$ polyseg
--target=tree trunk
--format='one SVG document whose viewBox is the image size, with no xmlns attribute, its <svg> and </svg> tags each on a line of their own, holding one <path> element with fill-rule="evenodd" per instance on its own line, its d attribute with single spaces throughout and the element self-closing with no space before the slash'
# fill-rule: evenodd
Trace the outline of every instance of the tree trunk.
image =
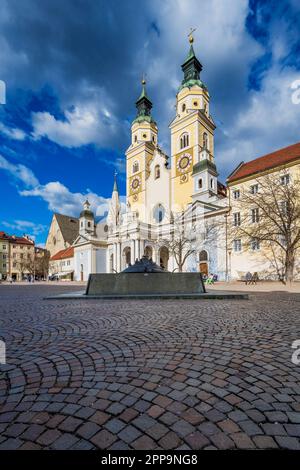
<svg viewBox="0 0 300 470">
<path fill-rule="evenodd" d="M 293 281 L 294 267 L 294 256 L 293 252 L 287 251 L 286 253 L 285 268 L 285 272 L 286 282 L 292 283 L 291 282 Z"/>
</svg>

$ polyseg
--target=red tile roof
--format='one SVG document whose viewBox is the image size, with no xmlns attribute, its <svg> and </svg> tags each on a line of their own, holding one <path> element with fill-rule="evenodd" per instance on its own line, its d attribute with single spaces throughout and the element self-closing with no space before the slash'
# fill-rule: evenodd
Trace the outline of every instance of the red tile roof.
<svg viewBox="0 0 300 470">
<path fill-rule="evenodd" d="M 72 247 L 68 247 L 70 248 L 67 248 L 58 252 L 50 258 L 50 261 L 60 260 L 63 259 L 70 258 L 74 256 L 74 248 Z"/>
<path fill-rule="evenodd" d="M 16 244 L 21 244 L 30 245 L 34 246 L 34 241 L 26 237 L 19 237 L 12 235 L 10 235 L 3 231 L 0 231 L 0 238 L 3 239 L 4 239 L 11 243 Z"/>
<path fill-rule="evenodd" d="M 270 169 L 287 164 L 295 160 L 300 159 L 300 142 L 278 150 L 273 152 L 248 162 L 240 164 L 236 169 L 227 179 L 228 183 L 259 173 L 264 171 Z"/>
</svg>

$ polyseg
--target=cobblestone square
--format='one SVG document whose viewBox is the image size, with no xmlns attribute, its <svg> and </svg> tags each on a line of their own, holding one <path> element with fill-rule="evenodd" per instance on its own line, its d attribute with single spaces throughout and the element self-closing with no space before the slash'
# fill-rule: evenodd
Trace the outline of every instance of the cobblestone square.
<svg viewBox="0 0 300 470">
<path fill-rule="evenodd" d="M 38 285 L 1 285 L 0 290 L 0 337 L 6 341 L 7 365 L 1 365 L 0 388 L 0 449 L 244 449 L 300 449 L 300 366 L 292 363 L 292 342 L 300 337 L 300 294 L 279 292 L 249 293 L 249 300 L 134 300 L 127 301 L 97 300 L 43 300 L 44 296 L 74 291 L 74 286 Z"/>
</svg>

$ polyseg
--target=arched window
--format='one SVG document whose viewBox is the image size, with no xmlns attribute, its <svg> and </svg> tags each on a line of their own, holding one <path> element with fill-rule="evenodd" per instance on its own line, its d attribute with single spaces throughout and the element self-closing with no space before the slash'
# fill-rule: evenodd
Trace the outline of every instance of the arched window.
<svg viewBox="0 0 300 470">
<path fill-rule="evenodd" d="M 180 147 L 181 149 L 185 148 L 189 146 L 189 135 L 186 133 L 185 133 L 181 135 L 180 140 Z"/>
<path fill-rule="evenodd" d="M 202 189 L 203 185 L 203 183 L 202 178 L 199 178 L 198 183 L 198 189 Z"/>
<path fill-rule="evenodd" d="M 203 148 L 208 149 L 208 136 L 206 132 L 204 132 L 203 137 Z"/>
<path fill-rule="evenodd" d="M 183 104 L 182 107 L 182 112 L 185 112 L 186 108 L 186 104 Z"/>
<path fill-rule="evenodd" d="M 159 204 L 154 208 L 153 213 L 154 220 L 158 223 L 161 223 L 164 218 L 165 214 L 165 210 L 163 206 L 164 205 Z"/>
<path fill-rule="evenodd" d="M 137 140 L 137 135 L 135 135 L 134 137 L 134 141 L 136 144 Z"/>
<path fill-rule="evenodd" d="M 206 250 L 202 250 L 199 255 L 199 261 L 201 262 L 208 261 L 208 254 Z"/>
<path fill-rule="evenodd" d="M 158 165 L 155 166 L 155 172 L 154 170 L 155 175 L 155 179 L 159 179 L 160 177 L 160 166 Z"/>
<path fill-rule="evenodd" d="M 133 168 L 132 172 L 135 173 L 139 171 L 139 165 L 138 161 L 135 161 L 133 164 Z"/>
<path fill-rule="evenodd" d="M 212 177 L 210 180 L 210 186 L 212 190 L 214 187 L 214 181 Z"/>
</svg>

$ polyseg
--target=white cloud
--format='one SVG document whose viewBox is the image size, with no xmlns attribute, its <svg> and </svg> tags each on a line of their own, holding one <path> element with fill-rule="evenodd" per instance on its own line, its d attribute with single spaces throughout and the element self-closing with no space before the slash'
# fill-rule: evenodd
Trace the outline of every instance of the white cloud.
<svg viewBox="0 0 300 470">
<path fill-rule="evenodd" d="M 26 134 L 23 130 L 16 128 L 11 128 L 6 126 L 2 123 L 0 123 L 0 132 L 10 138 L 16 140 L 23 140 L 26 138 Z"/>
<path fill-rule="evenodd" d="M 57 212 L 69 215 L 78 216 L 84 202 L 87 197 L 91 205 L 91 207 L 96 216 L 102 216 L 108 209 L 109 200 L 90 191 L 83 193 L 73 193 L 63 184 L 57 181 L 58 182 L 50 182 L 44 185 L 39 185 L 36 187 L 28 190 L 24 190 L 19 193 L 23 196 L 34 196 L 42 198 L 48 205 L 49 211 Z"/>
<path fill-rule="evenodd" d="M 300 140 L 299 124 L 300 120 L 300 105 L 293 102 L 293 90 L 291 86 L 294 81 L 300 77 L 299 72 L 290 67 L 282 68 L 275 66 L 266 74 L 259 91 L 254 90 L 250 92 L 249 106 L 245 110 L 241 110 L 236 117 L 235 124 L 232 128 L 225 129 L 226 135 L 223 140 L 221 148 L 217 149 L 219 166 L 225 166 L 228 170 L 234 161 L 236 165 L 242 160 L 246 161 L 260 156 L 296 142 Z"/>
<path fill-rule="evenodd" d="M 0 169 L 2 169 L 6 171 L 10 174 L 11 174 L 13 178 L 22 183 L 27 187 L 32 187 L 38 185 L 39 183 L 37 179 L 31 170 L 27 167 L 21 164 L 15 164 L 11 163 L 2 156 L 0 154 Z"/>
<path fill-rule="evenodd" d="M 60 145 L 71 148 L 94 143 L 100 146 L 106 146 L 110 144 L 122 126 L 115 117 L 113 111 L 114 105 L 103 89 L 93 88 L 86 86 L 82 92 L 85 96 L 70 109 L 66 109 L 64 113 L 64 121 L 57 118 L 48 112 L 36 112 L 32 113 L 33 138 L 38 139 L 42 137 L 46 137 Z"/>
<path fill-rule="evenodd" d="M 14 178 L 23 184 L 27 188 L 19 191 L 19 195 L 26 197 L 32 196 L 39 197 L 47 203 L 50 211 L 62 213 L 69 215 L 78 216 L 84 202 L 87 197 L 91 204 L 91 208 L 94 212 L 96 216 L 103 216 L 108 209 L 109 203 L 109 198 L 105 198 L 89 190 L 83 193 L 73 193 L 64 185 L 58 181 L 45 184 L 41 184 L 29 168 L 21 164 L 16 165 L 9 162 L 4 157 L 0 155 L 0 169 L 4 169 L 6 171 Z M 20 221 L 18 225 L 22 222 L 25 229 L 26 221 Z"/>
<path fill-rule="evenodd" d="M 46 225 L 38 224 L 35 223 L 30 221 L 24 220 L 15 220 L 12 222 L 2 221 L 2 225 L 12 230 L 22 232 L 26 234 L 30 233 L 31 235 L 35 237 L 46 231 L 48 227 Z"/>
</svg>

